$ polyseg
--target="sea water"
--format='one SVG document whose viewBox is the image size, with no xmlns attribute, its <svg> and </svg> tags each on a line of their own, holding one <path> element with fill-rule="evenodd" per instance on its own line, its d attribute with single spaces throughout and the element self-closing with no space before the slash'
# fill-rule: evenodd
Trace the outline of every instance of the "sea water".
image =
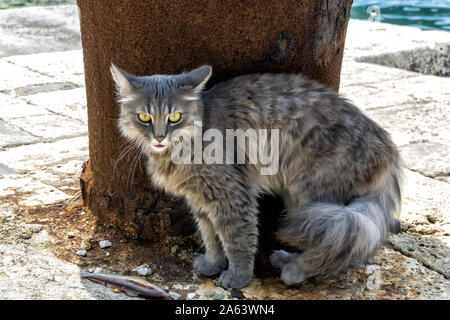
<svg viewBox="0 0 450 320">
<path fill-rule="evenodd" d="M 441 30 L 450 31 L 450 0 L 353 0 L 351 14 L 351 18 L 378 21 L 394 24 L 412 26 L 417 27 L 423 30 Z"/>
</svg>

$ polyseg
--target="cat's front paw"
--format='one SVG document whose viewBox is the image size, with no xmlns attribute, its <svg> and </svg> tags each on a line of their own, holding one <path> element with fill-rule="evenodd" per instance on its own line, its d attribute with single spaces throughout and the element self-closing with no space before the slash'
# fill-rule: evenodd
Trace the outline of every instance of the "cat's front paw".
<svg viewBox="0 0 450 320">
<path fill-rule="evenodd" d="M 200 273 L 206 276 L 211 276 L 217 274 L 226 268 L 227 264 L 227 262 L 225 259 L 221 259 L 217 261 L 210 261 L 205 254 L 200 254 L 195 258 L 193 266 L 195 270 L 196 270 Z"/>
<path fill-rule="evenodd" d="M 227 269 L 229 270 L 222 271 L 219 281 L 220 281 L 222 286 L 226 288 L 232 288 L 237 289 L 241 288 L 245 286 L 251 281 L 253 274 L 252 272 L 248 271 L 241 271 L 234 269 Z"/>
</svg>

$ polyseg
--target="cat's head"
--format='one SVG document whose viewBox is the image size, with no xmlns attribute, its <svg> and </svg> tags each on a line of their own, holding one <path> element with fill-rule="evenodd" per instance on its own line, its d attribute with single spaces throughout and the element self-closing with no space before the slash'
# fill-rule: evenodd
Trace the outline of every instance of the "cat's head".
<svg viewBox="0 0 450 320">
<path fill-rule="evenodd" d="M 211 75 L 212 70 L 211 66 L 203 66 L 190 72 L 176 75 L 158 75 L 139 77 L 134 76 L 112 65 L 111 72 L 116 85 L 118 98 L 121 108 L 119 120 L 119 128 L 123 136 L 133 141 L 137 141 L 146 147 L 149 152 L 154 153 L 167 152 L 181 135 L 193 136 L 194 121 L 201 121 L 201 115 L 199 111 L 199 94 Z"/>
</svg>

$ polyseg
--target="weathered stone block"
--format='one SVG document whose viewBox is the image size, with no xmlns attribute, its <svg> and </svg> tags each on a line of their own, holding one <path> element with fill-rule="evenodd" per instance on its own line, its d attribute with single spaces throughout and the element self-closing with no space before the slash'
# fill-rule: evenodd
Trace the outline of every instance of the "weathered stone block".
<svg viewBox="0 0 450 320">
<path fill-rule="evenodd" d="M 71 137 L 84 134 L 87 134 L 87 129 L 85 125 L 79 121 L 70 118 L 52 114 L 52 115 L 37 116 L 19 119 L 11 119 L 8 123 L 16 126 L 36 136 L 49 140 L 66 137 Z"/>
<path fill-rule="evenodd" d="M 31 135 L 27 132 L 21 129 L 21 128 L 10 123 L 5 122 L 4 120 L 0 120 L 0 147 L 5 147 L 31 143 L 39 141 L 39 138 Z"/>
</svg>

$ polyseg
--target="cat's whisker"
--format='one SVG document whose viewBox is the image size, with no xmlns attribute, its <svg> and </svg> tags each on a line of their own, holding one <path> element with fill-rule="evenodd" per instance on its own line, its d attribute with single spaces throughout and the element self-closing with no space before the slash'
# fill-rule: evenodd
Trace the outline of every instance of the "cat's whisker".
<svg viewBox="0 0 450 320">
<path fill-rule="evenodd" d="M 132 171 L 131 181 L 130 186 L 132 185 L 134 178 L 135 170 L 137 166 L 137 164 L 140 159 L 142 144 L 141 142 L 137 149 L 136 154 L 134 157 L 130 168 Z M 128 184 L 129 176 L 127 179 L 127 187 L 128 189 Z"/>
<path fill-rule="evenodd" d="M 133 170 L 132 178 L 132 182 L 133 182 L 135 171 L 139 163 L 139 167 L 141 167 L 141 163 L 142 153 L 143 155 L 142 150 L 143 145 L 142 143 L 138 151 L 138 154 L 135 166 Z"/>
<path fill-rule="evenodd" d="M 133 162 L 132 162 L 128 169 L 127 180 L 126 189 L 127 191 L 130 184 L 129 181 L 130 183 L 130 174 L 132 170 L 132 166 Z M 135 149 L 132 150 L 135 151 L 136 151 L 136 153 L 131 153 L 134 155 L 136 154 L 137 155 L 137 150 Z"/>
<path fill-rule="evenodd" d="M 118 163 L 119 163 L 121 159 L 122 159 L 133 150 L 136 145 L 135 142 L 136 140 L 131 143 L 131 144 L 124 148 L 120 154 L 115 162 L 113 169 L 113 173 L 114 173 Z"/>
<path fill-rule="evenodd" d="M 144 145 L 143 143 L 142 145 L 141 153 L 141 157 L 146 153 L 142 151 L 144 151 L 147 149 Z M 139 161 L 139 165 L 141 172 L 145 172 L 145 171 L 142 167 L 142 161 Z M 144 148 L 145 150 L 143 150 Z"/>
<path fill-rule="evenodd" d="M 139 149 L 141 145 L 141 143 L 139 143 L 137 137 L 133 142 L 133 151 L 129 153 L 128 154 L 128 160 L 130 163 L 130 164 L 127 177 L 127 189 L 130 184 L 130 175 L 133 171 L 133 167 L 136 160 L 139 154 Z"/>
<path fill-rule="evenodd" d="M 120 152 L 118 159 L 116 160 L 121 160 L 130 150 L 131 149 L 134 147 L 134 144 L 131 144 L 129 145 L 123 149 L 121 153 Z"/>
</svg>

